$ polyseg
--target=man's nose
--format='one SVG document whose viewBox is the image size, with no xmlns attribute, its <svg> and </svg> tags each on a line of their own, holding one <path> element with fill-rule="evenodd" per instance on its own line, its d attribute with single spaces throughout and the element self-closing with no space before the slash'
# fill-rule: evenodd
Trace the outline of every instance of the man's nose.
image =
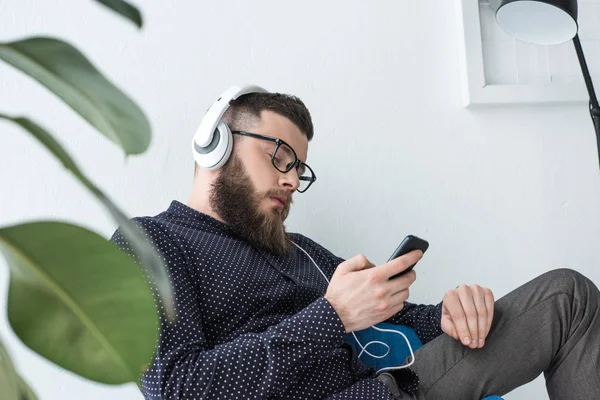
<svg viewBox="0 0 600 400">
<path fill-rule="evenodd" d="M 297 171 L 294 167 L 293 169 L 286 173 L 281 173 L 279 181 L 280 185 L 287 189 L 289 189 L 292 193 L 297 190 L 300 184 L 298 175 Z"/>
</svg>

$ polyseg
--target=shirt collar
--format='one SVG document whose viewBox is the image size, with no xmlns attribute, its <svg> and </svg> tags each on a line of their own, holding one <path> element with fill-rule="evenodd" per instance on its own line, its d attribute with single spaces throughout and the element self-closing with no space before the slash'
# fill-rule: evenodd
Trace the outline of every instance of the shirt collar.
<svg viewBox="0 0 600 400">
<path fill-rule="evenodd" d="M 232 229 L 225 223 L 218 220 L 191 207 L 176 200 L 173 200 L 167 210 L 167 212 L 171 214 L 189 219 L 195 220 L 199 222 L 203 225 L 209 225 L 215 229 L 224 231 L 228 233 L 233 233 Z"/>
</svg>

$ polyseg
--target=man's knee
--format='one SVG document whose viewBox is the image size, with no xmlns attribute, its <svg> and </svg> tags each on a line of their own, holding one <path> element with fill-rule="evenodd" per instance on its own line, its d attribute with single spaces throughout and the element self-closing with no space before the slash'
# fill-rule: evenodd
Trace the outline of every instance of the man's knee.
<svg viewBox="0 0 600 400">
<path fill-rule="evenodd" d="M 549 290 L 560 292 L 563 292 L 572 296 L 591 296 L 598 299 L 600 296 L 598 289 L 592 281 L 581 273 L 572 269 L 564 268 L 560 268 L 547 272 L 539 277 L 542 282 L 548 286 Z"/>
<path fill-rule="evenodd" d="M 553 281 L 567 280 L 570 281 L 577 281 L 581 282 L 589 280 L 589 279 L 577 271 L 572 269 L 566 268 L 561 268 L 549 271 L 541 276 L 546 276 Z"/>
</svg>

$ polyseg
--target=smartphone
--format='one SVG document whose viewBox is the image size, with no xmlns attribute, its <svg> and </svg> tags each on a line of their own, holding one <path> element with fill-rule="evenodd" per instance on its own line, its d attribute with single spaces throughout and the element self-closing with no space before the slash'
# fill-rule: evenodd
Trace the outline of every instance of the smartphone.
<svg viewBox="0 0 600 400">
<path fill-rule="evenodd" d="M 424 254 L 429 247 L 429 243 L 425 240 L 413 235 L 408 235 L 400 244 L 389 259 L 388 262 L 398 257 L 408 253 L 414 250 L 421 250 Z M 403 275 L 407 273 L 413 269 L 416 264 L 415 263 L 403 271 L 390 277 L 389 279 L 394 279 Z"/>
</svg>

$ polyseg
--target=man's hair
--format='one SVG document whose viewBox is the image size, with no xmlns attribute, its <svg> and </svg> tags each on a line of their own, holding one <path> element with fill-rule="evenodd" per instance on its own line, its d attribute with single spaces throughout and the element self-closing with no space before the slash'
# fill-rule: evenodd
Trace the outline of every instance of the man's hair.
<svg viewBox="0 0 600 400">
<path fill-rule="evenodd" d="M 239 97 L 235 100 L 231 101 L 229 107 L 222 118 L 232 131 L 237 130 L 250 130 L 259 122 L 262 111 L 269 110 L 287 118 L 296 125 L 301 132 L 306 136 L 309 141 L 313 138 L 314 132 L 312 120 L 310 113 L 303 102 L 296 96 L 278 93 L 251 93 Z M 198 167 L 195 163 L 195 173 Z"/>
</svg>

